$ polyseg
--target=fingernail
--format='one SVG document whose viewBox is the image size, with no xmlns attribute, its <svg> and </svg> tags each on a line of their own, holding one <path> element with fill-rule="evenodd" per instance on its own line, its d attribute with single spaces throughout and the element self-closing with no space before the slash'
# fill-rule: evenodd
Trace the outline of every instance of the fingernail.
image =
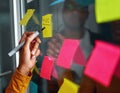
<svg viewBox="0 0 120 93">
<path fill-rule="evenodd" d="M 32 50 L 32 55 L 34 55 L 36 51 L 36 49 Z"/>
</svg>

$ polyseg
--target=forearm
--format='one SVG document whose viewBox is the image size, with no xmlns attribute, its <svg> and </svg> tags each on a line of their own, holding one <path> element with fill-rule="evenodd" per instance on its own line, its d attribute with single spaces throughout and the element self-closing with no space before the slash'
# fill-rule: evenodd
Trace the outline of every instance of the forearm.
<svg viewBox="0 0 120 93">
<path fill-rule="evenodd" d="M 32 76 L 33 75 L 29 76 L 28 76 L 21 74 L 18 70 L 17 68 L 13 75 L 7 88 L 6 89 L 5 93 L 25 93 L 26 90 L 28 86 Z"/>
</svg>

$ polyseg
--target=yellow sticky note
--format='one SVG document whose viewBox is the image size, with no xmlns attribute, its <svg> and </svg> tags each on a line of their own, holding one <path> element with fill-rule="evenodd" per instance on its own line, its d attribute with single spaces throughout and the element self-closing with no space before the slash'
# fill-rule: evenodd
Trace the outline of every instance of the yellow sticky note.
<svg viewBox="0 0 120 93">
<path fill-rule="evenodd" d="M 45 27 L 44 31 L 43 32 L 43 37 L 45 38 L 52 37 L 53 33 L 53 31 L 52 33 L 53 29 L 52 25 L 53 27 L 52 20 L 52 14 L 48 14 L 43 16 L 42 17 L 42 28 Z"/>
<path fill-rule="evenodd" d="M 64 77 L 64 81 L 58 92 L 59 93 L 78 93 L 79 89 L 80 86 L 65 78 Z"/>
<path fill-rule="evenodd" d="M 109 22 L 112 21 L 119 20 L 120 18 L 120 0 L 96 0 L 95 5 L 95 7 L 96 11 L 95 9 L 96 15 L 96 19 L 97 23 Z"/>
<path fill-rule="evenodd" d="M 22 20 L 20 22 L 21 25 L 25 25 L 26 26 L 29 20 L 32 16 L 35 10 L 36 9 L 28 9 Z"/>
<path fill-rule="evenodd" d="M 41 24 L 40 23 L 37 17 L 33 14 L 32 18 L 37 25 Z"/>
</svg>

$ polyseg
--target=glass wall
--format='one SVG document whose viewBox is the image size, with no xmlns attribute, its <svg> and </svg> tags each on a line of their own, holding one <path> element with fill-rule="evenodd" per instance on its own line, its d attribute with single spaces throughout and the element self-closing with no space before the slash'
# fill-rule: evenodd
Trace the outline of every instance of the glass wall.
<svg viewBox="0 0 120 93">
<path fill-rule="evenodd" d="M 40 30 L 42 27 L 42 16 L 46 15 L 47 14 L 52 14 L 53 32 L 53 36 L 49 38 L 43 38 L 42 33 L 40 34 L 40 38 L 42 42 L 41 46 L 40 44 L 40 50 L 41 48 L 42 55 L 38 57 L 36 66 L 37 66 L 38 71 L 40 71 L 43 59 L 45 55 L 55 58 L 55 62 L 54 62 L 56 70 L 57 70 L 58 74 L 58 78 L 51 77 L 51 80 L 47 80 L 40 77 L 39 74 L 35 70 L 34 73 L 32 80 L 38 87 L 37 92 L 40 93 L 57 93 L 63 82 L 63 79 L 64 77 L 69 79 L 74 82 L 74 83 L 79 84 L 81 83 L 81 79 L 83 74 L 83 66 L 77 65 L 73 63 L 71 66 L 71 69 L 66 69 L 62 67 L 57 66 L 56 63 L 58 56 L 60 52 L 61 47 L 63 43 L 64 39 L 80 40 L 80 44 L 79 47 L 81 47 L 83 53 L 86 61 L 88 59 L 92 50 L 94 46 L 94 41 L 98 39 L 100 40 L 107 41 L 107 42 L 119 44 L 119 41 L 112 38 L 112 34 L 111 23 L 109 22 L 110 23 L 97 24 L 95 18 L 95 13 L 94 4 L 92 4 L 88 6 L 82 6 L 81 4 L 74 2 L 76 0 L 65 0 L 65 2 L 49 6 L 55 0 L 32 0 L 29 2 L 28 3 L 29 0 L 27 0 L 22 3 L 23 4 L 22 6 L 24 7 L 22 11 L 25 14 L 28 9 L 35 9 L 34 16 L 37 20 L 37 24 L 33 17 L 31 18 L 26 26 L 22 26 L 28 31 L 33 31 Z"/>
</svg>

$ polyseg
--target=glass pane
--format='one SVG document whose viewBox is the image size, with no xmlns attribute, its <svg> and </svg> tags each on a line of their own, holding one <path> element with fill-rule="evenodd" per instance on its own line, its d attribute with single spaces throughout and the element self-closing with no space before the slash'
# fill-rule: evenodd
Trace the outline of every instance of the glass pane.
<svg viewBox="0 0 120 93">
<path fill-rule="evenodd" d="M 42 41 L 42 45 L 41 43 L 40 47 L 42 54 L 42 56 L 39 56 L 37 61 L 37 68 L 40 70 L 43 58 L 46 55 L 54 57 L 56 59 L 58 58 L 59 52 L 63 43 L 63 40 L 68 39 L 76 40 L 74 39 L 80 40 L 80 44 L 79 47 L 81 48 L 84 55 L 85 60 L 87 60 L 89 57 L 94 45 L 94 41 L 98 39 L 112 43 L 119 44 L 120 44 L 120 33 L 116 32 L 117 38 L 114 37 L 114 40 L 113 37 L 113 33 L 111 33 L 113 29 L 110 22 L 102 24 L 97 24 L 95 20 L 94 5 L 95 4 L 92 4 L 88 6 L 82 6 L 81 4 L 74 2 L 76 0 L 64 0 L 66 1 L 52 6 L 49 5 L 55 0 L 33 0 L 30 2 L 28 4 L 26 0 L 25 3 L 25 11 L 27 11 L 27 9 L 35 9 L 34 17 L 35 15 L 37 19 L 39 23 L 40 24 L 36 24 L 33 18 L 30 19 L 26 27 L 27 32 L 28 31 L 31 31 L 40 30 L 42 26 L 42 16 L 46 15 L 47 14 L 52 14 L 53 32 L 53 36 L 50 38 L 43 38 L 42 33 L 40 34 L 40 38 Z M 35 72 L 34 73 L 32 80 L 33 81 L 38 85 L 38 93 L 46 93 L 46 89 L 48 93 L 57 93 L 58 90 L 63 82 L 63 78 L 65 77 L 77 84 L 80 84 L 83 73 L 83 66 L 78 65 L 74 63 L 71 65 L 71 69 L 66 69 L 62 67 L 60 67 L 56 65 L 56 69 L 58 73 L 58 79 L 57 79 L 53 77 L 52 76 L 50 81 L 43 79 Z M 116 27 L 117 30 L 120 27 Z M 115 23 L 118 24 L 120 23 L 120 22 Z M 112 25 L 115 26 L 115 25 L 116 24 Z M 68 52 L 69 54 L 69 49 Z"/>
<path fill-rule="evenodd" d="M 11 29 L 11 22 L 12 24 L 11 20 L 12 16 L 11 18 L 10 8 L 10 4 L 9 0 L 3 0 L 5 1 L 0 0 L 0 2 L 3 2 L 1 3 L 0 4 L 0 21 L 1 19 L 0 24 L 0 93 L 6 93 L 4 92 L 7 85 L 11 77 L 11 74 L 13 70 L 13 68 L 15 64 L 16 63 L 14 63 L 12 58 L 9 58 L 8 53 L 9 52 L 13 45 L 12 45 L 14 41 L 12 41 L 13 39 L 13 35 Z"/>
</svg>

